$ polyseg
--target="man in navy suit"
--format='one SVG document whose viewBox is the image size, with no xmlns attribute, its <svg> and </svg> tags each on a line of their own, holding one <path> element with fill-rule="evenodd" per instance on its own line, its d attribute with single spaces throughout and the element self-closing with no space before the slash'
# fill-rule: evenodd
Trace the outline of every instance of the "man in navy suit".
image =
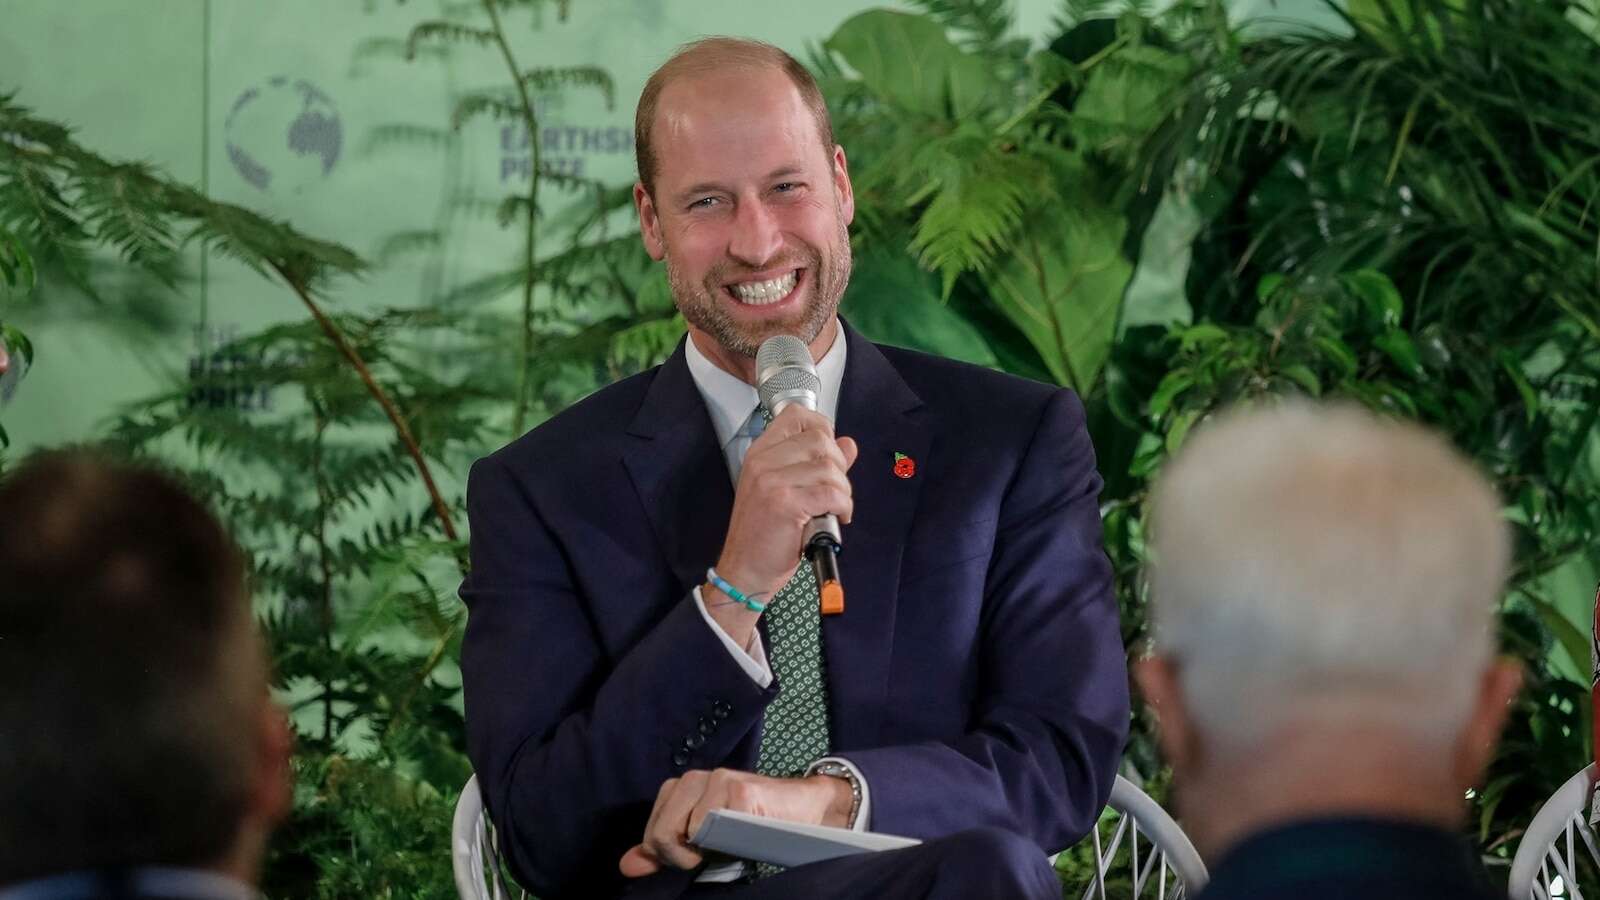
<svg viewBox="0 0 1600 900">
<path fill-rule="evenodd" d="M 664 365 L 600 391 L 474 466 L 468 487 L 472 567 L 461 593 L 470 610 L 463 658 L 470 754 L 514 872 L 540 896 L 931 897 L 1059 897 L 1046 856 L 1085 835 L 1108 797 L 1128 725 L 1127 673 L 1096 502 L 1100 484 L 1080 402 L 1071 392 L 867 341 L 835 315 L 850 272 L 851 182 L 814 81 L 787 53 L 757 42 L 712 38 L 679 51 L 645 86 L 636 120 L 640 181 L 634 192 L 646 249 L 663 262 L 690 336 Z M 923 846 L 796 867 L 778 873 L 704 855 L 688 840 L 713 808 L 911 836 Z M 768 424 L 758 410 L 753 357 L 762 340 L 783 333 L 807 341 L 821 381 L 817 412 L 791 406 Z M 798 547 L 807 521 L 827 512 L 844 522 L 846 612 L 824 617 Z"/>
</svg>

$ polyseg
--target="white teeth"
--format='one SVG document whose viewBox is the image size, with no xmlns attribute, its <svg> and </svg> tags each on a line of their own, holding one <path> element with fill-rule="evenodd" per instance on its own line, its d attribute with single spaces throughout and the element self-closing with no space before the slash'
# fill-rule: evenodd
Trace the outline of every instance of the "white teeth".
<svg viewBox="0 0 1600 900">
<path fill-rule="evenodd" d="M 794 270 L 781 277 L 765 281 L 743 283 L 730 286 L 734 294 L 742 301 L 751 305 L 766 305 L 782 299 L 792 291 L 797 283 L 798 271 Z"/>
</svg>

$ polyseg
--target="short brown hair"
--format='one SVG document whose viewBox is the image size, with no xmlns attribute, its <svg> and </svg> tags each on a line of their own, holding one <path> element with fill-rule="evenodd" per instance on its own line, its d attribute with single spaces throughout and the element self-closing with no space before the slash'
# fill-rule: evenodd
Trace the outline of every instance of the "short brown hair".
<svg viewBox="0 0 1600 900">
<path fill-rule="evenodd" d="M 834 145 L 834 136 L 825 100 L 813 76 L 798 60 L 780 48 L 758 40 L 718 36 L 702 39 L 683 46 L 649 77 L 641 94 L 635 116 L 635 145 L 639 180 L 653 198 L 657 163 L 650 140 L 661 92 L 673 79 L 731 68 L 777 69 L 786 75 L 798 91 L 803 102 L 814 117 L 824 152 L 831 155 Z"/>
<path fill-rule="evenodd" d="M 0 540 L 0 767 L 0 885 L 78 869 L 146 865 L 199 867 L 217 864 L 232 849 L 247 812 L 257 749 L 253 733 L 268 684 L 248 602 L 245 559 L 215 517 L 172 479 L 153 470 L 79 451 L 43 453 L 9 473 L 0 485 L 5 524 Z"/>
</svg>

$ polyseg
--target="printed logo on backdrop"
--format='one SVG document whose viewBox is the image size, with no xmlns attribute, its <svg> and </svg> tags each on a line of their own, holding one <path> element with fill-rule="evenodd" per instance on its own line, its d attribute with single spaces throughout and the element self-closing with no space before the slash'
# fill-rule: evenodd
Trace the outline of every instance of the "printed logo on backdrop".
<svg viewBox="0 0 1600 900">
<path fill-rule="evenodd" d="M 305 359 L 286 355 L 275 358 L 262 354 L 251 355 L 229 348 L 240 336 L 239 326 L 232 324 L 211 324 L 196 327 L 194 332 L 195 348 L 189 358 L 189 391 L 186 399 L 189 408 L 228 409 L 249 412 L 271 411 L 274 407 L 274 385 L 262 383 L 251 375 L 265 369 L 304 366 Z"/>
<path fill-rule="evenodd" d="M 311 82 L 279 75 L 244 90 L 232 104 L 224 125 L 226 148 L 232 166 L 244 180 L 259 190 L 280 195 L 302 193 L 315 187 L 331 173 L 340 158 L 344 135 L 339 114 L 331 98 Z"/>
<path fill-rule="evenodd" d="M 540 123 L 540 162 L 546 171 L 576 177 L 591 177 L 589 163 L 600 157 L 623 155 L 631 158 L 634 152 L 633 128 L 593 122 L 569 124 L 562 113 L 566 98 L 559 94 L 544 94 L 534 98 L 535 115 Z M 500 182 L 528 181 L 532 173 L 532 155 L 528 129 L 520 123 L 502 125 L 500 129 Z"/>
</svg>

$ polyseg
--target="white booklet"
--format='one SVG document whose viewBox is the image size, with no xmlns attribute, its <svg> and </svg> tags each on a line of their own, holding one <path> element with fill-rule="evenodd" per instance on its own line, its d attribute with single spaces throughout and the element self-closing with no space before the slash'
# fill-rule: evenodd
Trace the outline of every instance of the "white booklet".
<svg viewBox="0 0 1600 900">
<path fill-rule="evenodd" d="M 804 824 L 728 810 L 714 810 L 709 813 L 691 842 L 700 848 L 719 852 L 738 858 L 790 867 L 861 853 L 897 849 L 918 845 L 920 841 L 906 837 L 825 826 Z"/>
</svg>

